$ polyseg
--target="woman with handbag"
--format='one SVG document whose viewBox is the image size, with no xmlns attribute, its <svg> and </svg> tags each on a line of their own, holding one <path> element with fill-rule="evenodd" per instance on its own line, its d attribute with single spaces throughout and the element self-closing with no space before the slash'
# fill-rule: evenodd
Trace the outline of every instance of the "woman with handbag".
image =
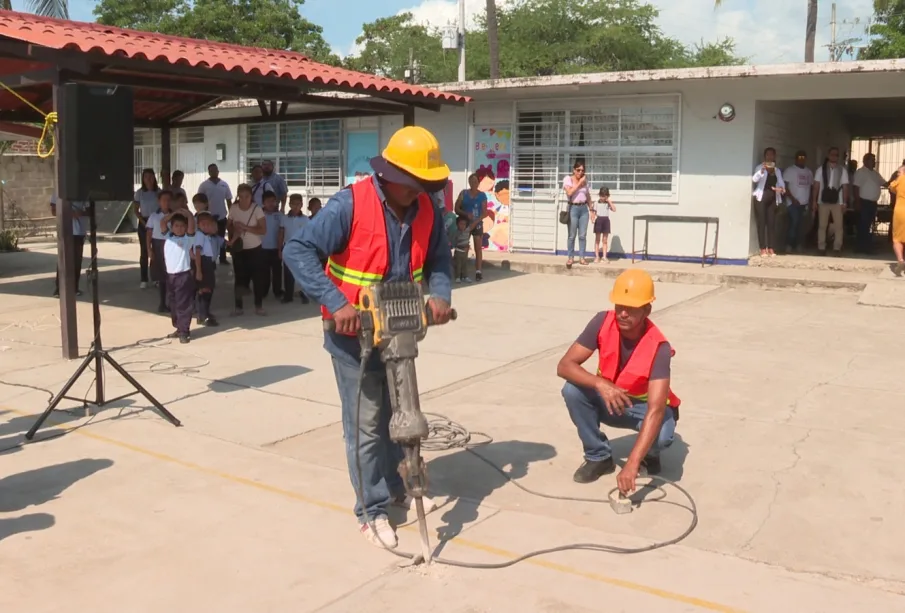
<svg viewBox="0 0 905 613">
<path fill-rule="evenodd" d="M 262 305 L 265 294 L 267 268 L 263 259 L 262 238 L 266 231 L 266 221 L 264 211 L 252 201 L 252 189 L 248 184 L 242 184 L 237 189 L 237 201 L 230 207 L 227 226 L 229 238 L 228 248 L 232 255 L 234 271 L 235 295 L 235 315 L 243 314 L 243 297 L 251 293 L 253 286 L 255 313 L 259 315 L 266 315 Z"/>
<path fill-rule="evenodd" d="M 590 193 L 583 160 L 579 159 L 574 162 L 572 174 L 566 177 L 563 183 L 563 188 L 567 197 L 567 216 L 569 228 L 568 239 L 568 258 L 566 264 L 567 270 L 573 266 L 575 241 L 577 236 L 579 249 L 579 264 L 584 265 L 588 264 L 585 254 L 586 250 L 587 235 L 590 213 L 589 209 L 590 199 Z"/>
</svg>

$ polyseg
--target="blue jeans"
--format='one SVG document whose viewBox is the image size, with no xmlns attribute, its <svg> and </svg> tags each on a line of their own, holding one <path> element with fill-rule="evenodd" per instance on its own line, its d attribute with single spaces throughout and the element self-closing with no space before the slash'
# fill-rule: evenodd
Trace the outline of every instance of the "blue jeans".
<svg viewBox="0 0 905 613">
<path fill-rule="evenodd" d="M 580 258 L 585 258 L 588 225 L 589 221 L 589 210 L 587 204 L 569 206 L 570 218 L 568 240 L 568 256 L 571 260 L 574 255 L 575 240 L 577 234 Z"/>
<path fill-rule="evenodd" d="M 387 508 L 391 501 L 405 494 L 404 485 L 397 468 L 404 456 L 401 447 L 390 441 L 388 428 L 391 412 L 385 369 L 366 370 L 362 384 L 359 447 L 355 448 L 355 433 L 359 370 L 358 366 L 339 361 L 334 357 L 332 361 L 341 401 L 343 433 L 350 479 L 355 490 L 356 502 L 354 511 L 360 522 L 364 523 L 366 517 L 372 520 L 387 515 Z M 361 477 L 364 500 L 359 500 L 358 473 L 359 457 L 361 466 Z"/>
<path fill-rule="evenodd" d="M 869 251 L 872 247 L 872 229 L 877 213 L 877 202 L 863 199 L 860 199 L 860 211 L 857 229 L 857 241 L 858 249 L 863 252 Z"/>
<path fill-rule="evenodd" d="M 613 428 L 639 431 L 648 409 L 647 402 L 637 402 L 622 415 L 610 415 L 599 393 L 595 389 L 585 388 L 566 382 L 562 390 L 562 394 L 572 420 L 576 427 L 583 446 L 585 459 L 589 461 L 600 461 L 612 457 L 611 446 L 608 439 L 600 430 L 601 423 Z M 673 442 L 676 426 L 676 417 L 673 409 L 667 406 L 658 439 L 647 453 L 648 456 L 659 456 L 662 449 L 669 447 Z"/>
<path fill-rule="evenodd" d="M 787 209 L 789 216 L 789 226 L 787 238 L 788 245 L 794 249 L 798 247 L 800 234 L 801 223 L 805 210 L 805 205 L 790 204 Z"/>
</svg>

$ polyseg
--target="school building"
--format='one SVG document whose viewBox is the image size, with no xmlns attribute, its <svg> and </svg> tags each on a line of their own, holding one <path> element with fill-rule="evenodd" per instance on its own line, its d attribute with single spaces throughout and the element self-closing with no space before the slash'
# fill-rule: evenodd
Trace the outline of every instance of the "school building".
<svg viewBox="0 0 905 613">
<path fill-rule="evenodd" d="M 649 227 L 649 255 L 660 258 L 700 260 L 707 230 L 707 252 L 717 247 L 719 262 L 743 264 L 758 249 L 751 210 L 751 175 L 766 146 L 776 147 L 780 168 L 791 164 L 795 150 L 807 150 L 812 168 L 820 163 L 831 145 L 851 153 L 855 139 L 868 139 L 855 147 L 857 153 L 905 134 L 903 60 L 878 61 L 700 68 L 538 77 L 433 85 L 438 89 L 463 93 L 474 100 L 466 106 L 416 110 L 415 121 L 436 133 L 453 173 L 451 194 L 464 187 L 467 174 L 478 170 L 491 197 L 495 221 L 486 227 L 488 249 L 546 253 L 564 253 L 567 228 L 557 222 L 562 196 L 561 184 L 576 159 L 584 160 L 591 187 L 609 186 L 618 210 L 612 217 L 611 251 L 631 252 L 633 218 L 659 216 Z M 252 164 L 270 158 L 293 191 L 325 198 L 369 170 L 367 162 L 403 124 L 403 116 L 382 110 L 368 111 L 360 104 L 306 121 L 267 120 L 262 101 L 231 101 L 194 115 L 172 134 L 172 168 L 186 172 L 185 188 L 191 190 L 206 177 L 207 164 L 217 162 L 223 178 L 234 185 L 247 180 Z M 160 136 L 154 129 L 136 131 L 135 180 L 142 167 L 160 167 Z M 879 171 L 888 175 L 902 160 L 884 158 L 881 147 Z M 247 116 L 249 124 L 222 126 L 217 122 Z M 305 112 L 305 104 L 290 104 L 288 115 Z M 718 246 L 715 228 L 694 218 L 718 219 Z M 639 242 L 644 232 L 643 222 L 636 223 Z"/>
</svg>

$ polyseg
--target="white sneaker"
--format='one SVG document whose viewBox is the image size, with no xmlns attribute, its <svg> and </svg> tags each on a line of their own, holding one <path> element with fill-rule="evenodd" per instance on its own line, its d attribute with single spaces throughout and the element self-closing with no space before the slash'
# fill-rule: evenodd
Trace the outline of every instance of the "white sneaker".
<svg viewBox="0 0 905 613">
<path fill-rule="evenodd" d="M 146 282 L 141 282 L 140 285 L 140 289 L 147 289 L 148 285 L 148 283 Z"/>
<path fill-rule="evenodd" d="M 457 278 L 455 281 L 455 283 L 459 284 L 463 281 L 462 280 L 461 278 Z"/>
<path fill-rule="evenodd" d="M 383 548 L 395 549 L 399 545 L 395 531 L 388 521 L 387 517 L 383 516 L 360 525 L 360 531 L 370 543 L 378 547 Z M 372 523 L 377 534 L 371 528 Z"/>
<path fill-rule="evenodd" d="M 414 498 L 407 494 L 405 496 L 394 500 L 392 504 L 398 507 L 410 510 L 414 507 Z M 438 508 L 437 502 L 426 496 L 423 496 L 422 499 L 425 513 L 430 513 Z"/>
<path fill-rule="evenodd" d="M 467 284 L 471 283 L 474 281 L 469 277 L 463 277 L 461 281 Z"/>
</svg>

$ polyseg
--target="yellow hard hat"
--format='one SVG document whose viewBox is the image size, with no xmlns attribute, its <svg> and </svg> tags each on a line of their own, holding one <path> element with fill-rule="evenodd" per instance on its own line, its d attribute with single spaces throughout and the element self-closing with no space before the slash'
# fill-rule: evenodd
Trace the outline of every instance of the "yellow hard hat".
<svg viewBox="0 0 905 613">
<path fill-rule="evenodd" d="M 436 137 L 429 131 L 422 127 L 416 126 L 408 126 L 400 129 L 392 136 L 382 154 L 385 160 L 420 180 L 431 183 L 446 181 L 449 177 L 450 171 L 447 165 L 442 161 L 440 146 Z"/>
<path fill-rule="evenodd" d="M 650 304 L 655 300 L 654 285 L 653 279 L 645 270 L 632 268 L 624 271 L 616 278 L 610 294 L 610 301 L 616 305 L 631 307 L 640 307 Z"/>
</svg>

